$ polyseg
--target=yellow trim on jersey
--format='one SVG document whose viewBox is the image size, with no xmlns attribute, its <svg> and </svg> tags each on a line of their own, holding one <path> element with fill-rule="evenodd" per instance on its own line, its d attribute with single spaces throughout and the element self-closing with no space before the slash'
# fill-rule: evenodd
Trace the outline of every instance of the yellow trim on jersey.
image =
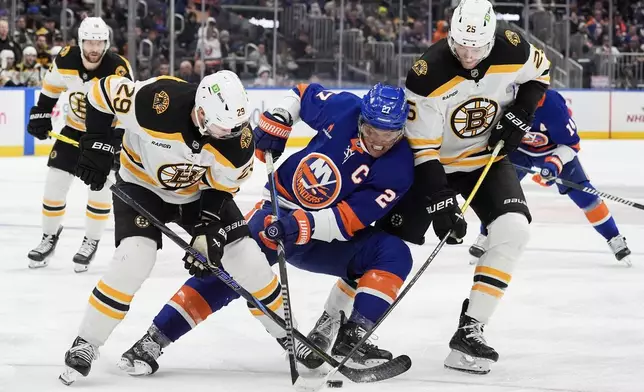
<svg viewBox="0 0 644 392">
<path fill-rule="evenodd" d="M 211 153 L 215 156 L 216 161 L 224 166 L 235 169 L 235 167 L 231 162 L 220 153 L 217 149 L 212 146 L 208 144 L 205 144 L 203 148 Z"/>
<path fill-rule="evenodd" d="M 207 179 L 211 187 L 217 190 L 224 191 L 229 193 L 234 194 L 239 191 L 239 187 L 230 188 L 230 187 L 225 186 L 214 179 L 214 178 L 211 172 L 211 168 L 209 168 L 206 173 Z"/>
<path fill-rule="evenodd" d="M 75 76 L 79 76 L 79 72 L 78 70 L 68 69 L 62 69 L 58 68 L 58 72 L 63 75 Z"/>
<path fill-rule="evenodd" d="M 414 158 L 416 159 L 427 156 L 431 158 L 439 158 L 440 154 L 438 150 L 432 149 L 427 149 L 429 150 L 425 150 L 415 153 L 414 154 Z"/>
<path fill-rule="evenodd" d="M 130 73 L 131 74 L 132 70 L 130 62 L 126 58 L 122 56 L 117 54 L 125 63 L 126 64 L 128 73 Z M 133 79 L 133 75 L 130 75 L 132 77 Z"/>
<path fill-rule="evenodd" d="M 142 181 L 147 183 L 157 188 L 159 185 L 136 165 L 130 162 L 130 160 L 127 154 L 120 154 L 120 161 L 121 165 L 127 169 L 130 173 L 138 178 Z"/>
<path fill-rule="evenodd" d="M 490 66 L 486 74 L 495 73 L 514 73 L 519 71 L 523 66 L 523 64 L 509 64 L 507 65 L 494 65 Z"/>
<path fill-rule="evenodd" d="M 122 143 L 122 147 L 126 152 L 128 154 L 133 158 L 135 163 L 142 164 L 142 161 L 139 155 L 136 153 L 126 144 L 125 139 L 124 139 Z"/>
<path fill-rule="evenodd" d="M 165 75 L 161 75 L 156 78 L 156 80 L 173 80 L 178 82 L 187 83 L 186 81 L 177 77 Z"/>
<path fill-rule="evenodd" d="M 445 164 L 446 166 L 457 167 L 463 167 L 484 166 L 489 160 L 491 154 L 483 156 L 465 160 L 454 162 L 449 164 Z M 495 158 L 494 162 L 497 162 L 506 156 L 500 156 Z"/>
<path fill-rule="evenodd" d="M 455 76 L 454 78 L 439 87 L 427 96 L 431 98 L 443 95 L 445 93 L 456 86 L 457 85 L 462 82 L 466 79 L 460 76 Z"/>
<path fill-rule="evenodd" d="M 186 188 L 176 189 L 175 193 L 187 196 L 190 196 L 195 194 L 200 191 L 199 183 L 198 182 Z"/>
<path fill-rule="evenodd" d="M 100 90 L 100 83 L 94 83 L 94 85 L 92 89 L 92 95 L 96 104 L 100 106 L 100 108 L 108 112 L 111 112 L 105 101 L 102 93 Z"/>
<path fill-rule="evenodd" d="M 457 156 L 455 157 L 448 157 L 442 156 L 440 159 L 441 163 L 444 164 L 448 165 L 460 160 L 464 159 L 474 154 L 487 150 L 487 146 L 483 146 L 485 147 L 477 147 L 470 149 L 466 150 Z"/>
<path fill-rule="evenodd" d="M 143 130 L 151 136 L 155 138 L 167 140 L 172 140 L 179 141 L 185 143 L 184 139 L 181 133 L 180 132 L 174 133 L 165 133 L 142 127 L 140 128 Z"/>
<path fill-rule="evenodd" d="M 411 147 L 420 147 L 436 145 L 440 145 L 442 142 L 442 137 L 435 139 L 410 138 L 408 138 L 408 141 Z"/>
<path fill-rule="evenodd" d="M 71 117 L 69 113 L 66 116 L 66 124 L 73 128 L 80 131 L 86 131 L 86 128 L 84 123 L 82 123 L 78 122 Z"/>
<path fill-rule="evenodd" d="M 48 92 L 52 94 L 59 94 L 65 91 L 67 87 L 63 86 L 60 86 L 54 85 L 45 81 L 43 81 L 42 87 L 45 92 Z"/>
<path fill-rule="evenodd" d="M 535 80 L 541 81 L 550 82 L 550 77 L 549 75 L 545 75 L 545 76 L 540 77 Z"/>
</svg>

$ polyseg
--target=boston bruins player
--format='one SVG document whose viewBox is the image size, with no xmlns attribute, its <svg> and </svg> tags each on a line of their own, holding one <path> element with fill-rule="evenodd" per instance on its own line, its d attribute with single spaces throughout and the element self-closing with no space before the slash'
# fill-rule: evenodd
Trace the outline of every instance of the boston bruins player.
<svg viewBox="0 0 644 392">
<path fill-rule="evenodd" d="M 460 243 L 466 232 L 466 225 L 456 199 L 456 194 L 469 195 L 491 156 L 491 149 L 500 141 L 505 142 L 501 154 L 505 155 L 516 149 L 529 128 L 538 103 L 549 85 L 549 63 L 544 54 L 511 30 L 496 31 L 495 13 L 489 0 L 462 0 L 453 15 L 449 36 L 430 47 L 409 71 L 406 81 L 407 95 L 411 108 L 405 131 L 415 154 L 415 181 L 410 191 L 382 223 L 390 231 L 411 242 L 421 243 L 431 220 L 436 235 L 442 239 L 451 229 L 453 234 L 448 240 L 449 244 Z M 489 251 L 478 261 L 469 298 L 464 301 L 457 330 L 449 344 L 452 352 L 445 361 L 445 367 L 482 374 L 489 372 L 489 363 L 498 361 L 498 354 L 484 339 L 483 328 L 489 321 L 510 282 L 512 272 L 528 241 L 530 216 L 526 201 L 513 167 L 506 157 L 500 156 L 491 168 L 471 204 L 473 209 L 489 231 Z"/>
<path fill-rule="evenodd" d="M 246 221 L 232 198 L 241 184 L 253 172 L 254 142 L 249 122 L 251 112 L 247 95 L 237 75 L 229 71 L 221 71 L 204 78 L 198 86 L 170 77 L 160 77 L 135 83 L 122 77 L 112 76 L 102 79 L 88 95 L 87 133 L 80 138 L 81 155 L 76 173 L 86 184 L 99 188 L 103 186 L 110 169 L 113 152 L 111 145 L 110 125 L 116 117 L 126 129 L 123 139 L 119 187 L 163 222 L 176 221 L 193 236 L 191 244 L 209 259 L 206 266 L 188 256 L 184 259 L 191 274 L 200 277 L 207 276 L 214 266 L 224 267 L 244 288 L 258 296 L 279 315 L 283 317 L 283 306 L 271 304 L 281 291 L 281 286 L 259 247 L 251 237 Z M 87 376 L 100 347 L 127 313 L 134 295 L 149 275 L 156 261 L 157 249 L 161 248 L 161 231 L 119 199 L 114 197 L 116 251 L 109 269 L 92 291 L 79 334 L 65 357 L 66 370 L 59 378 L 66 384 L 73 382 L 78 373 Z M 261 317 L 264 327 L 270 331 L 279 328 L 266 317 Z"/>
<path fill-rule="evenodd" d="M 61 134 L 77 141 L 86 129 L 85 122 L 85 96 L 90 86 L 100 78 L 115 74 L 132 79 L 132 71 L 126 59 L 109 51 L 109 29 L 102 19 L 91 17 L 83 20 L 78 31 L 80 46 L 69 46 L 62 49 L 51 68 L 45 77 L 37 105 L 31 108 L 27 132 L 41 140 L 48 138 L 48 132 L 52 130 L 51 113 L 63 91 L 69 91 L 69 101 L 60 106 L 70 107 L 65 116 L 65 125 Z M 41 243 L 28 254 L 30 268 L 46 267 L 57 244 L 62 228 L 61 223 L 66 207 L 66 198 L 72 182 L 79 152 L 76 147 L 60 141 L 56 141 L 50 154 L 48 164 L 49 168 L 45 184 L 42 214 L 43 234 Z M 73 258 L 75 272 L 86 271 L 94 255 L 110 214 L 111 206 L 111 192 L 104 190 L 89 189 L 86 211 L 86 233 L 80 248 Z M 117 136 L 112 143 L 118 148 L 120 141 Z"/>
</svg>

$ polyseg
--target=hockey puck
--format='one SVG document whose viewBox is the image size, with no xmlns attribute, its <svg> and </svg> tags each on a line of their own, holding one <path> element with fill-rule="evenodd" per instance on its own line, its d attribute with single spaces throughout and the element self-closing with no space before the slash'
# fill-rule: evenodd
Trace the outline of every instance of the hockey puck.
<svg viewBox="0 0 644 392">
<path fill-rule="evenodd" d="M 327 387 L 330 388 L 342 388 L 343 386 L 343 381 L 341 380 L 328 380 L 327 383 Z"/>
</svg>

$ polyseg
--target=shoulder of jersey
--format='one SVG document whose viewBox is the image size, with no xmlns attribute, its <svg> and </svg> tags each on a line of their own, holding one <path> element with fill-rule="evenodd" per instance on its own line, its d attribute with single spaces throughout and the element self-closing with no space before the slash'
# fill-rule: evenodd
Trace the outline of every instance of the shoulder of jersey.
<svg viewBox="0 0 644 392">
<path fill-rule="evenodd" d="M 382 160 L 383 175 L 393 181 L 399 184 L 403 182 L 411 182 L 413 178 L 414 156 L 411 148 L 406 138 L 403 138 L 398 144 L 382 157 L 377 159 L 378 161 Z M 405 174 L 409 174 L 406 177 Z"/>
<path fill-rule="evenodd" d="M 124 57 L 112 52 L 108 51 L 105 55 L 103 59 L 104 62 L 107 62 L 110 69 L 113 69 L 113 73 L 119 76 L 125 76 L 129 71 L 130 66 L 128 61 Z"/>
<path fill-rule="evenodd" d="M 80 70 L 82 66 L 81 49 L 77 46 L 66 46 L 60 51 L 55 60 L 56 65 L 59 69 Z"/>
<path fill-rule="evenodd" d="M 407 89 L 421 96 L 428 96 L 434 91 L 457 76 L 458 68 L 450 64 L 456 64 L 446 39 L 442 39 L 433 45 L 416 61 L 408 72 L 405 85 Z"/>
<path fill-rule="evenodd" d="M 498 29 L 496 32 L 495 43 L 489 57 L 491 65 L 497 65 L 524 64 L 529 60 L 530 54 L 530 43 L 519 33 L 513 30 L 507 29 Z"/>
<path fill-rule="evenodd" d="M 247 124 L 240 135 L 239 137 L 228 139 L 213 139 L 208 143 L 225 157 L 235 168 L 241 168 L 254 158 L 255 143 L 250 124 Z"/>
</svg>

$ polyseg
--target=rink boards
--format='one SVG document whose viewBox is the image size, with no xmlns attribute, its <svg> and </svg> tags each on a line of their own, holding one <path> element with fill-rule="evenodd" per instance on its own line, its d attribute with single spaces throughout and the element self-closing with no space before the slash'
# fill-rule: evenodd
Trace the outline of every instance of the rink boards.
<svg viewBox="0 0 644 392">
<path fill-rule="evenodd" d="M 576 90 L 559 90 L 566 99 L 576 122 L 582 138 L 589 139 L 644 139 L 644 91 Z M 45 155 L 49 153 L 53 141 L 38 141 L 26 133 L 30 107 L 37 101 L 40 90 L 32 88 L 0 89 L 0 156 Z M 257 124 L 260 114 L 271 107 L 288 89 L 247 89 L 253 110 L 251 120 L 253 127 Z M 315 132 L 305 124 L 299 123 L 294 126 L 289 142 L 290 146 L 304 146 Z M 63 94 L 54 112 L 54 130 L 59 131 L 64 124 L 64 118 L 70 107 L 67 94 Z M 367 90 L 361 89 L 347 90 L 362 97 Z"/>
</svg>

